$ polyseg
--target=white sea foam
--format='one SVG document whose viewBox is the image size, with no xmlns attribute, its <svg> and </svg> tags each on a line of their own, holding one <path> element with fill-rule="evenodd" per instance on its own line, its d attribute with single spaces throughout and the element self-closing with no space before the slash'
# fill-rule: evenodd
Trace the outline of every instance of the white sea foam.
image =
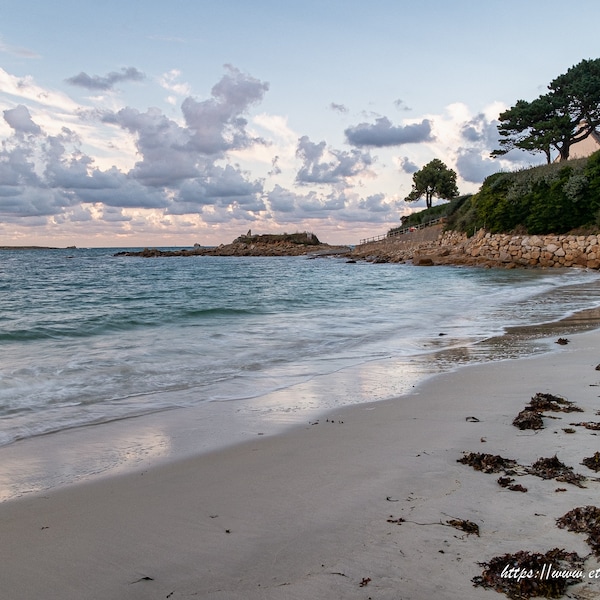
<svg viewBox="0 0 600 600">
<path fill-rule="evenodd" d="M 415 359 L 425 366 L 429 354 L 446 347 L 467 347 L 479 340 L 501 333 L 506 325 L 548 322 L 598 303 L 598 273 L 580 271 L 493 270 L 444 267 L 426 269 L 403 265 L 347 264 L 336 259 L 199 257 L 154 259 L 114 258 L 112 250 L 70 250 L 72 260 L 60 251 L 27 251 L 2 254 L 0 281 L 3 293 L 0 309 L 0 445 L 24 437 L 181 406 L 196 406 L 213 401 L 233 401 L 304 385 L 307 406 L 323 408 L 393 396 L 418 380 L 429 368 L 414 369 Z M 323 400 L 311 395 L 311 382 L 330 391 Z M 365 373 L 382 373 L 376 362 L 392 365 L 380 379 Z"/>
</svg>

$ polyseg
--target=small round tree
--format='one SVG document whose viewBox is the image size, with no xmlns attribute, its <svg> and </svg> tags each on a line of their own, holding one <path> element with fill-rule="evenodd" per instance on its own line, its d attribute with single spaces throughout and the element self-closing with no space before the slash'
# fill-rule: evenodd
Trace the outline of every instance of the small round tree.
<svg viewBox="0 0 600 600">
<path fill-rule="evenodd" d="M 458 196 L 459 194 L 456 182 L 457 175 L 455 171 L 448 168 L 440 159 L 434 159 L 421 169 L 413 174 L 413 182 L 412 191 L 404 200 L 408 202 L 416 201 L 425 196 L 427 208 L 431 208 L 433 196 L 449 200 Z"/>
</svg>

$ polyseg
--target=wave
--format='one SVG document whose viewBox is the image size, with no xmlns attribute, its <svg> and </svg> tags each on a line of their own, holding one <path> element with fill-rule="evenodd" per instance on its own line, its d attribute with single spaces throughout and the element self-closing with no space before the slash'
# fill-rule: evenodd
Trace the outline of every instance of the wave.
<svg viewBox="0 0 600 600">
<path fill-rule="evenodd" d="M 227 317 L 234 316 L 240 316 L 260 314 L 264 314 L 263 310 L 256 308 L 241 308 L 219 307 L 212 307 L 214 308 L 192 309 L 185 310 L 182 314 L 182 318 L 187 319 L 202 319 L 222 316 Z"/>
<path fill-rule="evenodd" d="M 54 340 L 91 337 L 137 330 L 147 328 L 156 328 L 164 326 L 188 326 L 196 322 L 204 324 L 208 319 L 217 321 L 221 318 L 233 319 L 262 314 L 269 312 L 259 307 L 253 308 L 241 308 L 213 307 L 202 309 L 195 309 L 151 310 L 147 308 L 144 313 L 139 315 L 97 316 L 86 319 L 82 318 L 72 325 L 62 320 L 44 325 L 37 324 L 29 328 L 17 328 L 11 329 L 5 325 L 0 331 L 0 344 L 14 342 L 33 342 L 45 340 Z"/>
</svg>

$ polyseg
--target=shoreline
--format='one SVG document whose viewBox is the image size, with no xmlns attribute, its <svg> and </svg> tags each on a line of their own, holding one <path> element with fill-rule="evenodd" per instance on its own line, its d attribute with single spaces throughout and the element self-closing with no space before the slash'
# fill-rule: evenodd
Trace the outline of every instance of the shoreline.
<svg viewBox="0 0 600 600">
<path fill-rule="evenodd" d="M 600 350 L 600 329 L 572 335 L 570 343 L 538 356 L 468 366 L 430 378 L 402 398 L 341 408 L 315 423 L 297 426 L 279 435 L 263 436 L 220 450 L 1 503 L 3 586 L 9 597 L 80 598 L 160 598 L 261 599 L 314 598 L 385 599 L 439 597 L 445 590 L 460 598 L 503 597 L 474 586 L 470 580 L 483 572 L 477 563 L 520 550 L 545 552 L 557 546 L 586 556 L 590 551 L 584 536 L 557 528 L 554 521 L 575 507 L 595 504 L 599 482 L 589 481 L 585 489 L 527 475 L 517 478 L 529 491 L 521 494 L 499 487 L 496 475 L 484 474 L 456 461 L 467 451 L 499 454 L 525 464 L 556 454 L 560 460 L 591 478 L 596 474 L 578 463 L 598 449 L 594 433 L 579 427 L 574 435 L 562 431 L 572 421 L 597 421 Z M 585 412 L 574 415 L 552 414 L 541 431 L 519 431 L 511 422 L 538 391 L 559 395 L 577 403 Z M 480 536 L 468 535 L 444 524 L 448 519 L 463 519 L 479 524 Z M 599 582 L 585 580 L 578 588 L 597 594 Z M 590 557 L 585 565 L 591 570 L 600 560 Z"/>
<path fill-rule="evenodd" d="M 326 419 L 332 413 L 346 408 L 405 398 L 429 380 L 473 365 L 531 357 L 552 352 L 553 336 L 559 337 L 600 327 L 600 308 L 590 308 L 553 322 L 525 326 L 507 327 L 504 334 L 490 337 L 471 344 L 461 344 L 440 348 L 436 337 L 432 339 L 423 353 L 403 357 L 381 358 L 351 366 L 257 396 L 229 401 L 212 401 L 190 406 L 179 399 L 180 392 L 169 392 L 171 407 L 94 423 L 78 425 L 18 439 L 0 447 L 0 457 L 3 467 L 0 477 L 0 503 L 68 486 L 78 485 L 221 450 L 248 442 L 257 436 L 284 435 L 289 431 L 315 421 Z M 351 395 L 358 389 L 371 391 L 366 400 L 350 401 L 338 405 L 338 398 L 345 393 Z M 399 379 L 389 375 L 396 371 L 402 373 Z"/>
<path fill-rule="evenodd" d="M 427 351 L 406 357 L 382 358 L 352 366 L 256 396 L 228 401 L 212 401 L 190 406 L 178 398 L 182 392 L 169 392 L 171 407 L 94 423 L 78 425 L 18 439 L 0 447 L 0 457 L 3 467 L 0 477 L 0 503 L 63 487 L 77 485 L 183 459 L 226 449 L 261 436 L 281 435 L 293 429 L 327 417 L 336 410 L 391 400 L 400 400 L 431 379 L 469 366 L 532 357 L 553 351 L 552 338 L 600 328 L 600 308 L 589 308 L 556 321 L 531 325 L 507 327 L 504 333 L 472 343 L 439 348 L 437 338 L 431 340 Z M 338 404 L 337 398 L 344 393 L 350 395 L 359 389 L 372 391 L 366 399 Z M 399 380 L 389 373 L 401 372 Z M 333 392 L 331 400 L 324 400 Z"/>
</svg>

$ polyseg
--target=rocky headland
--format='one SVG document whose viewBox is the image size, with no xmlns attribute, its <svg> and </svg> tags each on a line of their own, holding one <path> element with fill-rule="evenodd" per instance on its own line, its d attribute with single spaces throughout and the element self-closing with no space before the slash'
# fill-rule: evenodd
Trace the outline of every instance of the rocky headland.
<svg viewBox="0 0 600 600">
<path fill-rule="evenodd" d="M 271 234 L 253 235 L 249 231 L 248 234 L 240 236 L 228 244 L 222 244 L 217 247 L 204 247 L 197 245 L 193 248 L 177 250 L 162 250 L 155 248 L 146 248 L 141 251 L 125 251 L 115 254 L 119 256 L 161 257 L 170 256 L 295 256 L 311 254 L 343 254 L 351 252 L 348 246 L 333 246 L 320 242 L 316 235 L 307 232 L 290 234 Z"/>
</svg>

